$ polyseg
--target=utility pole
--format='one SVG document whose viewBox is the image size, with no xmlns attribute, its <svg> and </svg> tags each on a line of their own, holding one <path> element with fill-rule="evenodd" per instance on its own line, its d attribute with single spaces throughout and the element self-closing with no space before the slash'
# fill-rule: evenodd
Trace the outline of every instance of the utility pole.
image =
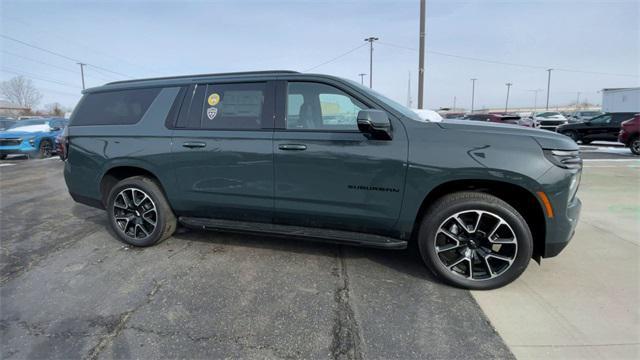
<svg viewBox="0 0 640 360">
<path fill-rule="evenodd" d="M 453 98 L 453 110 L 455 113 L 456 105 L 456 101 L 457 99 L 455 95 Z"/>
<path fill-rule="evenodd" d="M 425 73 L 424 65 L 425 43 L 425 24 L 426 0 L 420 0 L 420 17 L 419 40 L 419 68 L 418 91 L 418 109 L 423 109 L 424 85 L 424 71 Z"/>
<path fill-rule="evenodd" d="M 546 70 L 548 73 L 548 79 L 547 90 L 546 107 L 547 112 L 549 108 L 550 84 L 551 78 L 551 73 L 553 69 L 552 70 L 551 68 Z"/>
<path fill-rule="evenodd" d="M 82 89 L 85 90 L 85 83 L 83 67 L 87 65 L 84 63 L 79 62 L 76 64 L 80 65 L 81 76 L 82 82 Z"/>
<path fill-rule="evenodd" d="M 533 109 L 532 116 L 536 116 L 535 115 L 537 108 L 537 95 L 539 91 L 542 91 L 542 89 L 535 89 L 533 90 L 526 90 L 529 92 L 533 92 L 534 94 L 534 104 Z"/>
<path fill-rule="evenodd" d="M 507 87 L 507 91 L 505 107 L 505 112 L 506 114 L 508 110 L 508 106 L 509 98 L 510 88 L 512 85 L 513 84 L 509 82 L 505 84 Z"/>
<path fill-rule="evenodd" d="M 408 84 L 407 103 L 407 107 L 412 108 L 411 88 L 411 74 L 409 70 L 408 75 Z"/>
<path fill-rule="evenodd" d="M 365 73 L 360 73 L 357 75 L 361 77 L 361 84 L 364 85 L 364 76 L 368 75 Z"/>
<path fill-rule="evenodd" d="M 580 105 L 579 104 L 580 98 L 580 94 L 582 93 L 578 92 L 577 93 L 576 107 L 576 111 L 578 110 Z"/>
<path fill-rule="evenodd" d="M 372 72 L 373 72 L 372 68 L 373 48 L 373 42 L 379 40 L 379 38 L 375 37 L 370 37 L 363 40 L 366 41 L 370 43 L 370 63 L 369 84 L 370 88 L 372 88 Z"/>
<path fill-rule="evenodd" d="M 472 83 L 472 92 L 471 109 L 471 113 L 475 112 L 474 111 L 474 106 L 475 88 L 475 83 L 477 79 L 475 78 L 473 78 L 471 79 Z"/>
</svg>

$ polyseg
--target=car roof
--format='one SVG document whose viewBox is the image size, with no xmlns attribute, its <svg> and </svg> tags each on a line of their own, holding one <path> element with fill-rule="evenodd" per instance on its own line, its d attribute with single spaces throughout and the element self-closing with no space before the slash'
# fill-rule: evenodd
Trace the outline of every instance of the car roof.
<svg viewBox="0 0 640 360">
<path fill-rule="evenodd" d="M 149 78 L 125 80 L 106 83 L 105 85 L 84 90 L 83 93 L 87 93 L 128 88 L 159 87 L 190 84 L 196 82 L 204 81 L 227 80 L 234 80 L 238 79 L 245 80 L 251 80 L 258 79 L 263 80 L 271 78 L 272 79 L 281 76 L 299 75 L 300 76 L 312 76 L 316 77 L 321 76 L 335 78 L 327 75 L 311 74 L 302 74 L 298 72 L 289 70 L 269 70 L 265 71 L 258 71 L 236 72 L 199 74 L 162 77 Z"/>
</svg>

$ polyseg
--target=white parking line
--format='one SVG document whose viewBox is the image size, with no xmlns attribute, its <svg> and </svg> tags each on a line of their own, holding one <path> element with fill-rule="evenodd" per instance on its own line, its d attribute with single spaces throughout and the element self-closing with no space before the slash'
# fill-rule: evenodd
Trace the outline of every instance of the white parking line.
<svg viewBox="0 0 640 360">
<path fill-rule="evenodd" d="M 0 167 L 12 166 L 14 166 L 17 164 L 7 163 L 2 163 L 1 162 Z"/>
<path fill-rule="evenodd" d="M 583 159 L 583 162 L 636 162 L 640 163 L 640 159 Z"/>
</svg>

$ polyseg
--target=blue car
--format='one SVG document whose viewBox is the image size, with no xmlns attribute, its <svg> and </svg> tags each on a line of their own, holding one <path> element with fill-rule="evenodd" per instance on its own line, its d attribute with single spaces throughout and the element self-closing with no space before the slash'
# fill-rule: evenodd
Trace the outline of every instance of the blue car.
<svg viewBox="0 0 640 360">
<path fill-rule="evenodd" d="M 4 159 L 10 154 L 24 154 L 30 157 L 43 158 L 50 157 L 56 150 L 55 142 L 57 137 L 62 131 L 67 124 L 67 120 L 62 118 L 45 118 L 41 119 L 31 119 L 18 121 L 12 126 L 4 131 L 0 131 L 0 159 Z"/>
</svg>

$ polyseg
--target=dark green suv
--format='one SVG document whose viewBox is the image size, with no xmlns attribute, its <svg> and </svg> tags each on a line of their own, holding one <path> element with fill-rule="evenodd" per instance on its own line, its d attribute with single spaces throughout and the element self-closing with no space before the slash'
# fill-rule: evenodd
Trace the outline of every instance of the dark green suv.
<svg viewBox="0 0 640 360">
<path fill-rule="evenodd" d="M 331 76 L 280 71 L 185 76 L 116 82 L 87 90 L 73 114 L 65 141 L 67 152 L 65 179 L 72 197 L 78 202 L 106 209 L 111 227 L 125 243 L 137 246 L 150 246 L 171 236 L 178 223 L 193 228 L 280 235 L 297 238 L 390 249 L 405 249 L 410 242 L 416 242 L 423 260 L 434 273 L 451 284 L 472 289 L 493 289 L 513 281 L 523 272 L 531 260 L 558 255 L 572 237 L 582 203 L 576 198 L 582 164 L 576 143 L 559 134 L 514 126 L 461 121 L 440 123 L 425 122 L 407 108 L 354 82 Z"/>
</svg>

